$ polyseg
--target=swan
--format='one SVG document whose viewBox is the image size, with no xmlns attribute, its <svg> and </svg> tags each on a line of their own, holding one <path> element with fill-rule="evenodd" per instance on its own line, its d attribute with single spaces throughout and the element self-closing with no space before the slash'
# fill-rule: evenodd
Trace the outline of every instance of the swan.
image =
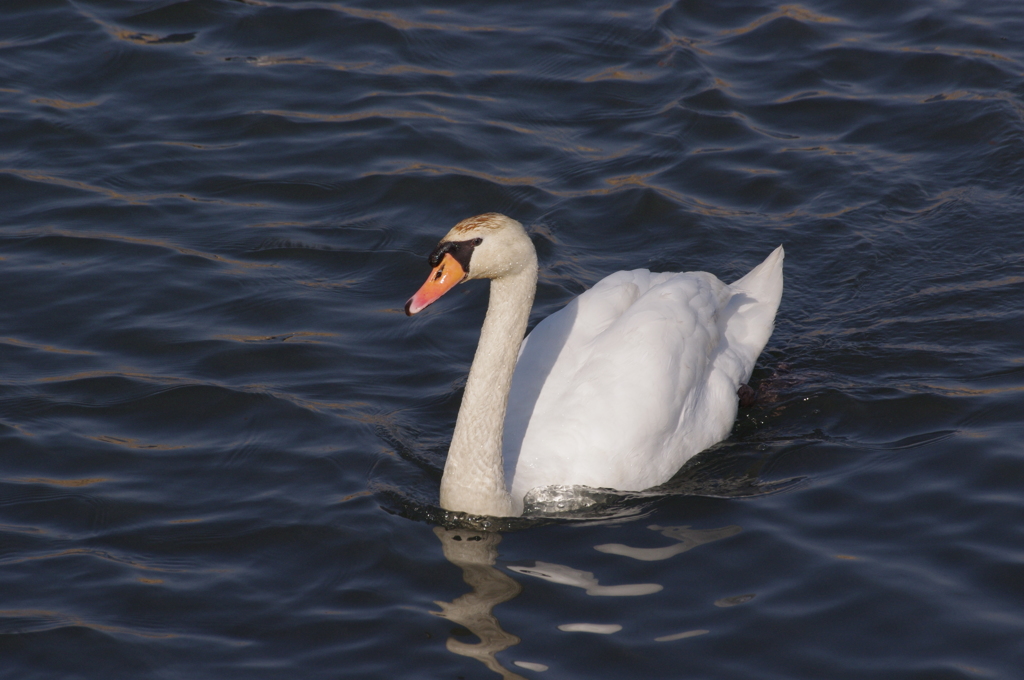
<svg viewBox="0 0 1024 680">
<path fill-rule="evenodd" d="M 495 212 L 462 220 L 451 229 L 429 256 L 431 271 L 425 283 L 404 305 L 407 316 L 420 312 L 456 285 L 470 279 L 491 279 L 489 303 L 459 411 L 440 486 L 440 504 L 444 509 L 498 517 L 521 516 L 527 492 L 560 484 L 639 491 L 667 482 L 686 460 L 728 436 L 738 411 L 738 391 L 750 377 L 756 360 L 771 335 L 782 292 L 783 249 L 781 245 L 758 266 L 730 286 L 707 272 L 652 273 L 644 269 L 614 272 L 542 322 L 524 339 L 536 289 L 538 264 L 535 248 L 521 223 Z"/>
</svg>

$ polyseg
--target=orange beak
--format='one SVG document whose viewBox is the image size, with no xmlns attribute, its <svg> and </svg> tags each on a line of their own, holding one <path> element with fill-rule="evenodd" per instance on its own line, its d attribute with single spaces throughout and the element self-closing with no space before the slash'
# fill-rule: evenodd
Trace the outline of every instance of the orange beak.
<svg viewBox="0 0 1024 680">
<path fill-rule="evenodd" d="M 446 253 L 440 263 L 431 272 L 426 281 L 420 288 L 408 301 L 405 306 L 405 311 L 408 316 L 418 313 L 438 299 L 456 285 L 465 279 L 466 274 L 462 267 L 450 253 Z"/>
</svg>

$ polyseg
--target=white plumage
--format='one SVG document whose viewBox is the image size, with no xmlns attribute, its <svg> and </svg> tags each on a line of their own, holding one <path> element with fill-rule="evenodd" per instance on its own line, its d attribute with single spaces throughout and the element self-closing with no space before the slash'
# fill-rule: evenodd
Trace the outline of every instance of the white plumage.
<svg viewBox="0 0 1024 680">
<path fill-rule="evenodd" d="M 665 482 L 692 456 L 728 436 L 736 417 L 739 386 L 749 379 L 755 362 L 771 334 L 782 291 L 782 246 L 744 277 L 729 286 L 706 272 L 652 273 L 646 270 L 622 271 L 610 275 L 538 325 L 515 353 L 525 328 L 536 282 L 536 256 L 522 226 L 506 217 L 491 213 L 461 222 L 440 243 L 480 241 L 469 248 L 467 278 L 493 278 L 491 300 L 442 482 L 442 506 L 477 514 L 520 515 L 525 494 L 533 489 L 554 485 L 579 485 L 639 491 Z M 501 374 L 515 365 L 510 387 Z M 417 306 L 410 300 L 411 314 L 436 299 Z M 527 261 L 521 268 L 509 263 L 517 258 Z M 488 398 L 492 393 L 503 391 L 506 398 Z"/>
</svg>

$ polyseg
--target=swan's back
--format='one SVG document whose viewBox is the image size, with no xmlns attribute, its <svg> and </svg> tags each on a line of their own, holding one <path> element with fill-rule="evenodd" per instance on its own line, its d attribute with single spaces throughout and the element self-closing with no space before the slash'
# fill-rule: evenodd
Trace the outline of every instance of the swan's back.
<svg viewBox="0 0 1024 680">
<path fill-rule="evenodd" d="M 503 445 L 506 478 L 517 511 L 521 511 L 523 495 L 535 487 L 561 484 L 641 490 L 666 482 L 688 458 L 727 436 L 737 415 L 737 387 L 748 380 L 757 358 L 771 334 L 782 291 L 783 248 L 779 247 L 763 263 L 731 286 L 704 272 L 654 274 L 646 270 L 623 271 L 610 275 L 537 326 L 523 344 L 512 383 L 505 423 Z"/>
</svg>

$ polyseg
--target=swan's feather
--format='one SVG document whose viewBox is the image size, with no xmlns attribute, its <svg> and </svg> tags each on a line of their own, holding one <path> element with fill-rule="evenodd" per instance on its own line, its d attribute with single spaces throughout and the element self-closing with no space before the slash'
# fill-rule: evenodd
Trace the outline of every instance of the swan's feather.
<svg viewBox="0 0 1024 680">
<path fill-rule="evenodd" d="M 640 490 L 666 482 L 688 458 L 727 436 L 737 415 L 737 387 L 748 380 L 757 358 L 771 334 L 782 291 L 783 251 L 781 245 L 763 263 L 731 286 L 704 272 L 654 274 L 644 269 L 613 273 L 538 325 L 523 343 L 513 378 L 504 427 L 503 448 L 506 481 L 517 513 L 522 511 L 523 496 L 533 488 L 558 484 Z"/>
</svg>

